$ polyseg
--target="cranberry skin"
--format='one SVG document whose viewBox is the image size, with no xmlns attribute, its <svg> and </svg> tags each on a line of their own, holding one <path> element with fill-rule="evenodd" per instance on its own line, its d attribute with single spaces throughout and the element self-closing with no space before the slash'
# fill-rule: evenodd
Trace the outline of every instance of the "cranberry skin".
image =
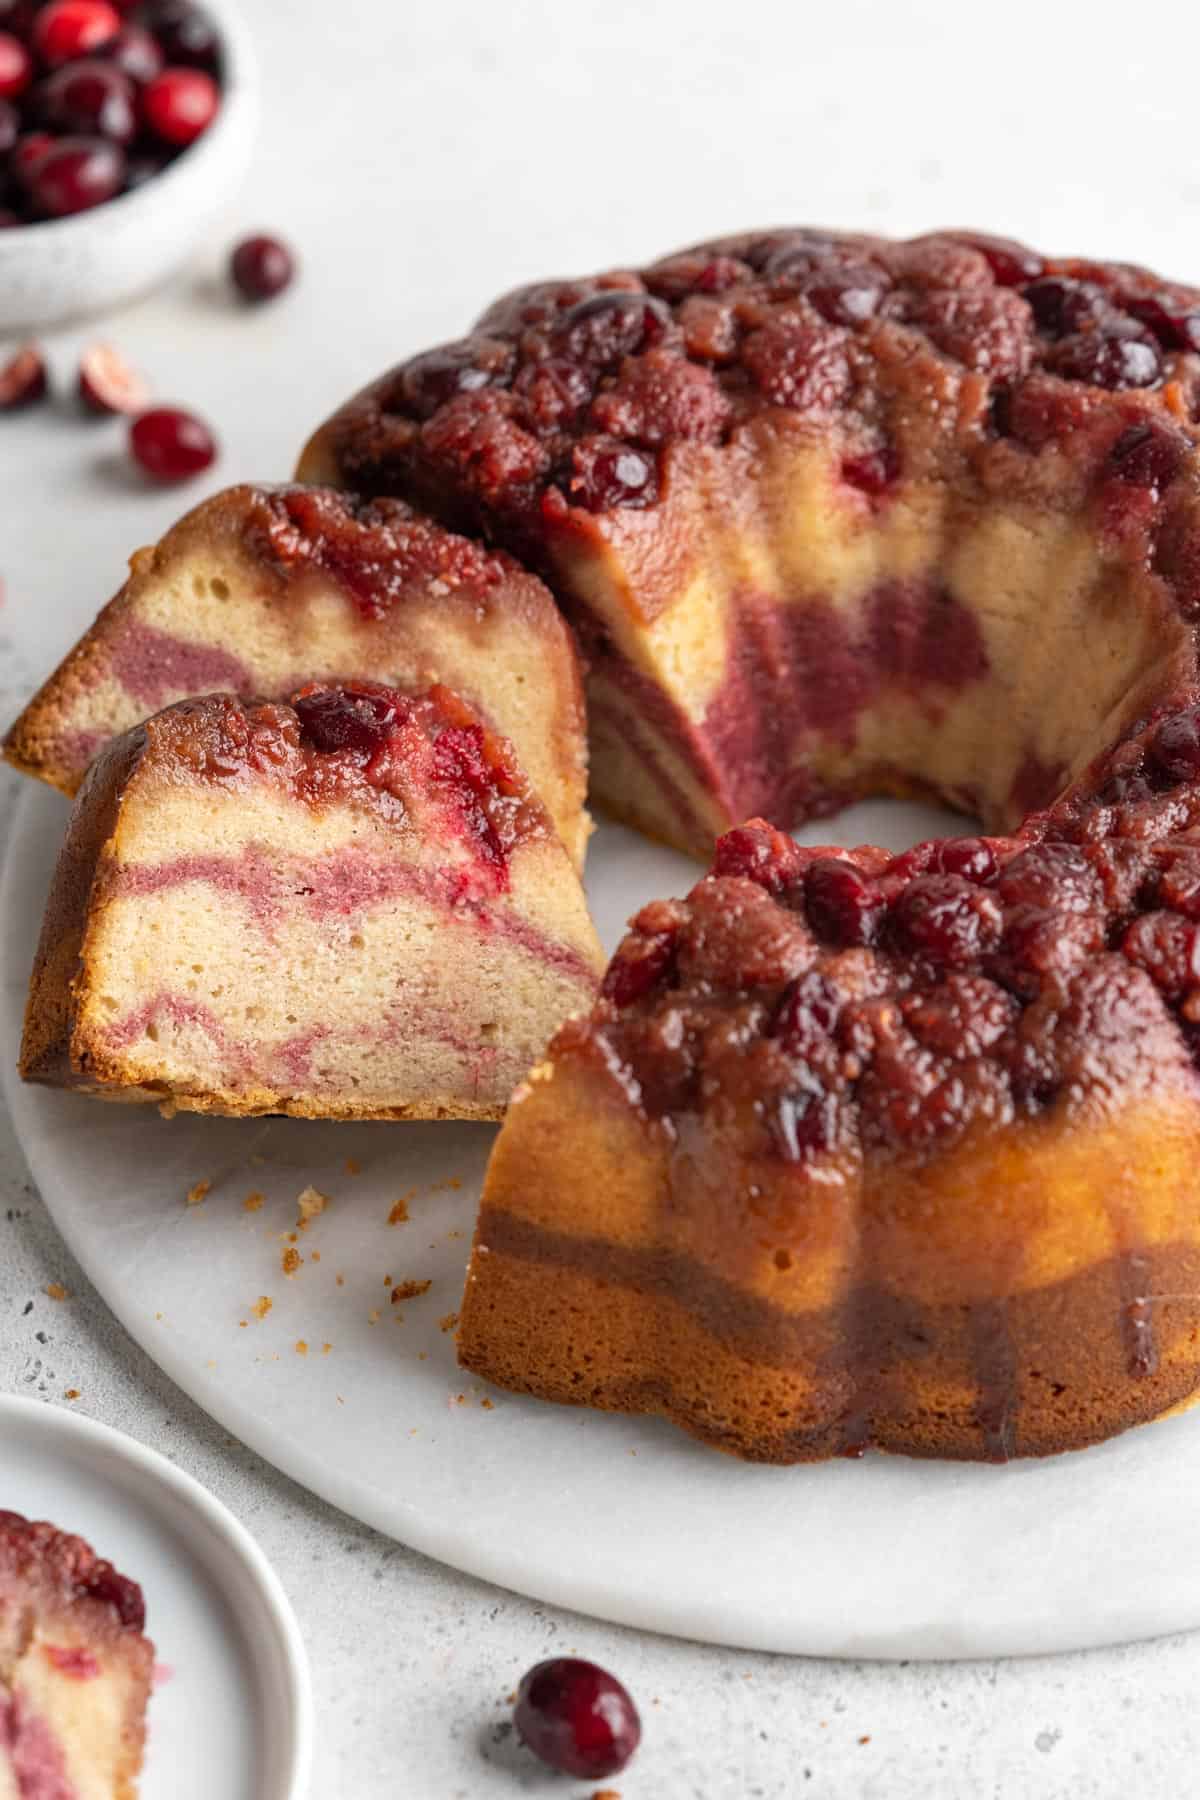
<svg viewBox="0 0 1200 1800">
<path fill-rule="evenodd" d="M 594 512 L 603 512 L 618 508 L 642 508 L 653 504 L 659 495 L 656 457 L 619 440 L 601 437 L 590 437 L 579 441 L 572 453 L 572 471 L 567 480 L 570 502 Z"/>
<path fill-rule="evenodd" d="M 801 860 L 799 848 L 791 838 L 763 822 L 754 821 L 724 833 L 717 841 L 712 872 L 719 876 L 740 876 L 754 881 L 771 893 L 778 895 L 797 877 Z"/>
<path fill-rule="evenodd" d="M 1169 779 L 1179 782 L 1196 780 L 1200 775 L 1200 707 L 1193 707 L 1164 721 L 1158 726 L 1150 745 L 1151 760 Z"/>
<path fill-rule="evenodd" d="M 577 1777 L 590 1779 L 610 1777 L 624 1769 L 637 1749 L 641 1736 L 640 1718 L 626 1689 L 598 1666 L 582 1659 L 563 1657 L 541 1662 L 527 1673 L 520 1684 L 513 1720 L 523 1743 L 554 1770 Z"/>
<path fill-rule="evenodd" d="M 1047 360 L 1047 365 L 1053 373 L 1109 390 L 1152 386 L 1161 376 L 1162 366 L 1160 353 L 1154 344 L 1140 337 L 1094 331 L 1067 336 L 1056 345 Z"/>
<path fill-rule="evenodd" d="M 829 323 L 847 326 L 863 323 L 875 315 L 886 291 L 886 283 L 876 270 L 864 267 L 843 267 L 822 275 L 817 275 L 804 283 L 801 290 L 805 297 Z"/>
<path fill-rule="evenodd" d="M 151 396 L 148 386 L 115 349 L 105 344 L 94 344 L 84 352 L 80 362 L 77 385 L 80 402 L 86 411 L 98 416 L 140 413 L 148 407 Z"/>
<path fill-rule="evenodd" d="M 1029 284 L 1023 290 L 1023 296 L 1033 312 L 1035 322 L 1041 331 L 1056 338 L 1075 331 L 1097 317 L 1108 303 L 1101 289 L 1093 284 L 1066 277 L 1048 277 Z"/>
<path fill-rule="evenodd" d="M 173 65 L 198 68 L 215 75 L 219 70 L 221 43 L 216 23 L 204 9 L 185 0 L 160 0 L 143 9 L 142 18 L 161 47 L 166 60 Z"/>
<path fill-rule="evenodd" d="M 847 860 L 823 857 L 810 865 L 805 879 L 805 909 L 812 928 L 827 941 L 845 946 L 870 944 L 875 938 L 884 909 L 884 903 L 873 881 Z"/>
<path fill-rule="evenodd" d="M 898 454 L 892 446 L 886 444 L 881 449 L 843 460 L 841 466 L 842 480 L 873 498 L 879 497 L 899 478 L 900 466 Z"/>
<path fill-rule="evenodd" d="M 145 28 L 133 23 L 126 23 L 104 53 L 105 58 L 137 85 L 146 85 L 161 73 L 165 65 L 164 53 L 156 38 Z"/>
<path fill-rule="evenodd" d="M 662 340 L 671 323 L 671 312 L 665 303 L 644 292 L 623 290 L 614 290 L 596 294 L 577 303 L 568 310 L 554 328 L 553 337 L 556 350 L 582 362 L 606 364 L 650 348 Z"/>
<path fill-rule="evenodd" d="M 1200 351 L 1200 312 L 1171 310 L 1160 299 L 1152 297 L 1132 298 L 1121 299 L 1121 308 L 1149 328 L 1163 348 Z"/>
<path fill-rule="evenodd" d="M 673 930 L 650 934 L 640 933 L 631 936 L 624 941 L 610 963 L 602 983 L 602 994 L 622 1010 L 652 990 L 661 986 L 676 960 L 677 935 Z"/>
<path fill-rule="evenodd" d="M 794 980 L 784 991 L 770 1029 L 772 1036 L 782 1040 L 786 1049 L 801 1055 L 816 1041 L 832 1032 L 841 1010 L 841 1003 L 835 990 L 818 970 L 810 970 Z"/>
<path fill-rule="evenodd" d="M 48 389 L 48 379 L 45 361 L 37 344 L 23 345 L 5 364 L 0 365 L 0 412 L 22 409 L 35 403 L 44 397 Z"/>
<path fill-rule="evenodd" d="M 906 947 L 940 964 L 964 964 L 992 950 L 1001 938 L 1003 910 L 993 894 L 956 875 L 929 875 L 914 879 L 897 900 L 892 915 L 893 927 Z"/>
<path fill-rule="evenodd" d="M 126 164 L 122 149 L 104 139 L 88 137 L 69 137 L 55 141 L 35 162 L 27 178 L 31 195 L 38 209 L 52 217 L 65 217 L 91 208 L 115 197 L 123 188 Z"/>
<path fill-rule="evenodd" d="M 0 31 L 0 98 L 13 99 L 22 94 L 29 85 L 33 72 L 32 60 L 25 46 L 9 32 Z"/>
<path fill-rule="evenodd" d="M 291 284 L 295 273 L 295 263 L 291 251 L 278 238 L 260 234 L 245 239 L 235 247 L 230 260 L 231 279 L 241 295 L 249 301 L 260 302 L 277 296 Z"/>
<path fill-rule="evenodd" d="M 89 55 L 115 38 L 121 28 L 121 18 L 115 9 L 104 0 L 53 0 L 37 14 L 33 30 L 34 46 L 43 63 L 52 67 Z"/>
<path fill-rule="evenodd" d="M 302 741 L 323 754 L 349 750 L 366 760 L 374 756 L 388 740 L 398 715 L 394 700 L 384 694 L 348 687 L 302 692 L 294 698 L 293 704 L 300 726 Z"/>
<path fill-rule="evenodd" d="M 145 87 L 142 96 L 142 110 L 145 121 L 152 132 L 163 141 L 178 147 L 184 147 L 194 142 L 209 127 L 219 108 L 220 96 L 215 81 L 202 70 L 169 66 Z"/>
<path fill-rule="evenodd" d="M 496 377 L 488 370 L 478 365 L 479 348 L 475 340 L 470 338 L 431 349 L 412 358 L 404 365 L 399 378 L 399 399 L 420 418 L 429 419 L 443 405 L 460 394 L 474 392 L 492 385 Z"/>
<path fill-rule="evenodd" d="M 1037 280 L 1043 275 L 1045 266 L 1042 258 L 1014 240 L 973 233 L 964 233 L 959 240 L 980 253 L 987 262 L 997 285 L 1004 287 L 1017 287 Z"/>
<path fill-rule="evenodd" d="M 217 456 L 217 443 L 208 427 L 195 416 L 177 408 L 157 408 L 143 413 L 132 422 L 130 433 L 130 449 L 134 458 L 148 475 L 160 482 L 169 483 L 185 480 L 209 468 Z"/>
<path fill-rule="evenodd" d="M 65 135 L 74 134 L 100 136 L 125 147 L 132 141 L 137 129 L 137 117 L 132 84 L 127 76 L 108 62 L 92 59 L 66 65 L 51 75 L 41 88 L 38 97 L 43 121 L 52 131 Z"/>
<path fill-rule="evenodd" d="M 929 865 L 930 872 L 961 876 L 972 882 L 981 883 L 988 881 L 997 869 L 997 859 L 990 845 L 984 839 L 968 838 L 942 840 L 936 847 Z"/>
<path fill-rule="evenodd" d="M 1150 420 L 1128 428 L 1119 436 L 1109 454 L 1110 472 L 1123 482 L 1159 492 L 1168 486 L 1178 471 L 1186 447 L 1178 437 Z"/>
</svg>

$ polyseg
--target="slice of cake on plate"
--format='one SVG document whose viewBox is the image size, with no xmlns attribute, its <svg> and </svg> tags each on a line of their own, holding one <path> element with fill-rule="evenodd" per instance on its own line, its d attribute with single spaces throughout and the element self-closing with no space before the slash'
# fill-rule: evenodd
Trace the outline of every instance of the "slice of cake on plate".
<svg viewBox="0 0 1200 1800">
<path fill-rule="evenodd" d="M 361 502 L 344 493 L 294 487 L 238 486 L 217 495 L 188 514 L 155 546 L 133 556 L 129 579 L 10 729 L 4 749 L 9 762 L 73 795 L 91 758 L 110 738 L 178 699 L 227 689 L 247 698 L 284 696 L 310 680 L 368 679 L 419 692 L 441 682 L 463 695 L 492 727 L 513 740 L 525 771 L 579 865 L 589 829 L 585 812 L 586 756 L 580 674 L 572 638 L 545 587 L 510 558 L 452 534 L 395 500 Z"/>
<path fill-rule="evenodd" d="M 177 703 L 114 741 L 94 762 L 79 794 L 52 888 L 31 986 L 20 1066 L 25 1078 L 191 1111 L 341 1118 L 500 1117 L 513 1088 L 565 1017 L 591 1004 L 602 959 L 573 863 L 506 741 L 491 732 L 466 703 L 441 686 L 417 697 L 375 684 L 310 684 L 288 703 L 247 704 L 227 694 Z"/>
<path fill-rule="evenodd" d="M 145 1737 L 146 1710 L 153 1682 L 154 1647 L 144 1634 L 145 1612 L 140 1588 L 97 1557 L 82 1539 L 0 1510 L 0 1800 L 135 1800 Z"/>
</svg>

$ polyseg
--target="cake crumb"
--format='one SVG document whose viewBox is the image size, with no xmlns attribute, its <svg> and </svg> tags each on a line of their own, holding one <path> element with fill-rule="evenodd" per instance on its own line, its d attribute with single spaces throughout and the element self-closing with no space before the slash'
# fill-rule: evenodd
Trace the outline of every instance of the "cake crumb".
<svg viewBox="0 0 1200 1800">
<path fill-rule="evenodd" d="M 331 1353 L 333 1346 L 329 1341 L 322 1344 L 322 1355 L 327 1355 Z"/>
<path fill-rule="evenodd" d="M 296 1341 L 294 1348 L 296 1353 L 301 1356 L 307 1356 L 309 1347 L 307 1341 L 301 1339 Z"/>
<path fill-rule="evenodd" d="M 265 1195 L 260 1191 L 256 1190 L 248 1194 L 243 1203 L 243 1210 L 249 1213 L 261 1210 L 265 1203 Z"/>
<path fill-rule="evenodd" d="M 368 1315 L 368 1323 L 373 1326 L 379 1322 L 380 1314 L 379 1309 L 372 1309 Z"/>
<path fill-rule="evenodd" d="M 621 1800 L 621 1795 L 619 1791 L 614 1789 L 597 1790 L 592 1796 L 592 1800 Z"/>
<path fill-rule="evenodd" d="M 396 1200 L 390 1210 L 387 1221 L 389 1225 L 397 1225 L 408 1221 L 409 1215 L 407 1201 L 416 1190 L 410 1190 L 408 1194 Z"/>
<path fill-rule="evenodd" d="M 865 1745 L 870 1743 L 871 1739 L 870 1734 L 859 1736 L 858 1741 L 859 1745 Z"/>
<path fill-rule="evenodd" d="M 362 1168 L 361 1164 L 355 1157 L 351 1156 L 346 1158 L 344 1167 L 346 1175 L 355 1176 L 360 1175 Z"/>
<path fill-rule="evenodd" d="M 430 1280 L 407 1279 L 396 1283 L 393 1288 L 391 1298 L 393 1303 L 419 1297 L 428 1291 L 432 1285 Z"/>
<path fill-rule="evenodd" d="M 313 1218 L 321 1215 L 330 1203 L 330 1197 L 312 1186 L 308 1186 L 299 1195 L 297 1201 L 299 1211 L 298 1228 L 305 1231 Z"/>
<path fill-rule="evenodd" d="M 462 1183 L 458 1177 L 451 1177 L 431 1184 L 430 1192 L 440 1192 L 450 1190 L 456 1191 L 461 1189 Z"/>
<path fill-rule="evenodd" d="M 260 1320 L 264 1320 L 273 1307 L 273 1300 L 269 1296 L 261 1295 L 252 1309 L 255 1316 Z"/>
<path fill-rule="evenodd" d="M 203 1202 L 211 1190 L 213 1183 L 209 1180 L 205 1179 L 196 1182 L 186 1193 L 186 1205 L 195 1207 Z"/>
<path fill-rule="evenodd" d="M 427 1353 L 423 1351 L 418 1353 L 418 1360 L 427 1360 Z"/>
<path fill-rule="evenodd" d="M 74 1388 L 70 1388 L 65 1391 L 64 1397 L 71 1402 L 77 1400 L 82 1396 L 80 1390 Z"/>
<path fill-rule="evenodd" d="M 393 1282 L 393 1277 L 389 1274 L 384 1274 L 383 1281 L 385 1287 L 391 1287 Z"/>
<path fill-rule="evenodd" d="M 335 1278 L 337 1286 L 341 1287 L 345 1285 L 345 1278 L 344 1274 L 338 1273 Z"/>
<path fill-rule="evenodd" d="M 480 1403 L 481 1409 L 486 1410 L 494 1410 L 494 1403 L 489 1397 L 484 1397 Z"/>
<path fill-rule="evenodd" d="M 439 1328 L 444 1334 L 453 1331 L 459 1323 L 459 1314 L 456 1310 L 444 1315 L 439 1321 Z"/>
<path fill-rule="evenodd" d="M 283 1252 L 281 1263 L 283 1273 L 289 1277 L 293 1276 L 302 1265 L 303 1259 L 297 1250 L 289 1248 Z"/>
<path fill-rule="evenodd" d="M 69 1290 L 59 1282 L 52 1282 L 47 1284 L 44 1291 L 51 1300 L 58 1302 L 66 1301 L 70 1297 Z"/>
</svg>

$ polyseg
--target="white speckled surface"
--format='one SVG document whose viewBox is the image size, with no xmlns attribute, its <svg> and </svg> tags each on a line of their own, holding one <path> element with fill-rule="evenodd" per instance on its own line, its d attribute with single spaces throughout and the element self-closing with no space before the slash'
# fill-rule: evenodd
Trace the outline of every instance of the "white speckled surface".
<svg viewBox="0 0 1200 1800">
<path fill-rule="evenodd" d="M 285 473 L 300 437 L 330 404 L 392 357 L 458 330 L 499 287 L 538 274 L 633 258 L 746 222 L 807 219 L 909 230 L 962 221 L 1200 275 L 1189 227 L 1200 191 L 1192 93 L 1200 20 L 1159 13 L 1138 32 L 1125 5 L 1055 10 L 1025 0 L 983 13 L 934 0 L 885 8 L 854 0 L 821 11 L 748 0 L 727 12 L 669 0 L 569 9 L 544 0 L 486 9 L 458 0 L 416 10 L 374 0 L 247 2 L 264 53 L 264 139 L 249 189 L 229 224 L 286 230 L 305 255 L 305 282 L 276 308 L 243 318 L 215 284 L 221 242 L 169 293 L 142 303 L 106 327 L 170 396 L 199 404 L 221 429 L 226 455 L 209 483 Z M 310 1646 L 320 1720 L 314 1799 L 484 1800 L 530 1791 L 586 1800 L 589 1787 L 540 1775 L 504 1734 L 504 1696 L 533 1659 L 575 1646 L 618 1670 L 645 1705 L 646 1744 L 634 1768 L 614 1783 L 625 1800 L 814 1795 L 894 1800 L 1005 1796 L 1079 1800 L 1191 1792 L 1199 1743 L 1200 1638 L 1043 1661 L 914 1668 L 801 1662 L 694 1648 L 558 1615 L 451 1574 L 329 1512 L 227 1440 L 153 1370 L 91 1295 L 31 1191 L 19 1151 L 0 1122 L 0 1387 L 77 1405 L 174 1456 L 223 1498 L 257 1535 L 290 1591 Z M 66 408 L 0 424 L 0 707 L 6 715 L 114 586 L 130 545 L 152 538 L 181 507 L 178 494 L 148 494 L 125 474 L 118 426 L 75 427 Z M 75 334 L 51 346 L 65 376 L 79 343 Z M 72 1290 L 63 1304 L 44 1296 L 50 1280 Z"/>
</svg>

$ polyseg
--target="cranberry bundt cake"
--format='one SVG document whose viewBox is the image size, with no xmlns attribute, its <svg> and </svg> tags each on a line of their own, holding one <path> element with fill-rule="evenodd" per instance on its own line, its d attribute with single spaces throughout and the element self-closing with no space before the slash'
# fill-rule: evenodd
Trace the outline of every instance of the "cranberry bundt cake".
<svg viewBox="0 0 1200 1800">
<path fill-rule="evenodd" d="M 74 794 L 94 753 L 113 736 L 176 700 L 227 688 L 246 698 L 283 696 L 310 680 L 370 679 L 417 691 L 442 682 L 466 698 L 493 727 L 513 740 L 523 767 L 579 865 L 589 829 L 583 809 L 586 769 L 582 690 L 571 635 L 543 585 L 510 560 L 444 530 L 396 500 L 360 502 L 343 493 L 288 487 L 239 486 L 217 495 L 183 517 L 155 548 L 134 555 L 129 580 L 9 731 L 5 754 L 17 767 Z"/>
<path fill-rule="evenodd" d="M 82 1539 L 0 1510 L 0 1800 L 134 1800 L 143 1755 L 145 1716 L 153 1680 L 154 1648 L 144 1635 L 145 1613 L 140 1589 L 98 1558 Z"/>
<path fill-rule="evenodd" d="M 759 821 L 722 838 L 713 871 L 686 898 L 646 906 L 612 962 L 594 1012 L 565 1026 L 512 1105 L 490 1163 L 462 1315 L 460 1359 L 496 1383 L 553 1400 L 665 1414 L 708 1442 L 750 1459 L 791 1462 L 878 1447 L 912 1454 L 995 1459 L 1081 1447 L 1192 1400 L 1200 1386 L 1200 1077 L 1200 706 L 1146 720 L 1048 812 L 1033 816 L 1015 837 L 931 841 L 909 851 L 806 849 Z"/>
<path fill-rule="evenodd" d="M 464 701 L 439 686 L 420 698 L 374 684 L 307 685 L 291 702 L 250 705 L 225 694 L 177 703 L 112 742 L 93 762 L 78 797 L 53 885 L 31 985 L 20 1067 L 25 1078 L 84 1089 L 109 1098 L 158 1100 L 168 1110 L 342 1118 L 500 1117 L 513 1088 L 566 1016 L 592 1003 L 602 960 L 575 868 L 507 742 L 488 731 Z"/>
<path fill-rule="evenodd" d="M 864 793 L 933 791 L 1005 831 L 1052 798 L 1138 717 L 1194 677 L 1193 625 L 1200 612 L 1200 294 L 1132 266 L 1043 257 L 1013 243 L 955 231 L 901 242 L 828 231 L 778 230 L 703 244 L 641 270 L 527 287 L 492 306 L 470 337 L 415 357 L 347 404 L 312 439 L 300 463 L 306 477 L 412 500 L 455 526 L 512 549 L 547 579 L 576 627 L 587 658 L 593 795 L 609 812 L 706 859 L 717 834 L 758 813 L 787 829 Z"/>
</svg>

